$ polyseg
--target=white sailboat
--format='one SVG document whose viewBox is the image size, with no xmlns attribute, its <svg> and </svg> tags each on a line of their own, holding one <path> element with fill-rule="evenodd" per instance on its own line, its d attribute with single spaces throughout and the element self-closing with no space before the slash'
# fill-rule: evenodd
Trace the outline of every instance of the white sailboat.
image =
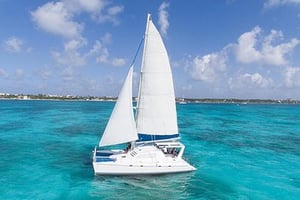
<svg viewBox="0 0 300 200">
<path fill-rule="evenodd" d="M 128 143 L 128 147 L 124 150 L 101 150 L 96 147 L 93 153 L 93 166 L 95 174 L 126 175 L 135 174 L 160 174 L 192 171 L 196 169 L 183 159 L 183 154 L 185 147 L 179 140 L 180 139 L 178 131 L 176 106 L 172 75 L 171 69 L 167 53 L 161 37 L 158 31 L 152 22 L 150 14 L 148 14 L 147 21 L 146 30 L 144 38 L 144 46 L 137 106 L 136 111 L 136 115 L 134 116 L 132 100 L 132 83 L 133 67 L 131 66 L 103 135 L 99 143 L 99 147 Z"/>
</svg>

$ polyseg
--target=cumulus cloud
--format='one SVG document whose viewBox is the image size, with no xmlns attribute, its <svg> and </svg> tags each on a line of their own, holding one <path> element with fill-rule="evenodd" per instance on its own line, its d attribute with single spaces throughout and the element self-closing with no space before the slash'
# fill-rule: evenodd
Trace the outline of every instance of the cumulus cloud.
<svg viewBox="0 0 300 200">
<path fill-rule="evenodd" d="M 126 59 L 122 58 L 110 58 L 110 56 L 109 52 L 107 48 L 100 48 L 98 51 L 98 55 L 96 59 L 96 62 L 100 64 L 108 64 L 114 66 L 124 66 L 126 63 Z"/>
<path fill-rule="evenodd" d="M 111 64 L 114 66 L 124 66 L 126 64 L 126 60 L 122 58 L 114 58 L 113 60 L 112 58 Z"/>
<path fill-rule="evenodd" d="M 246 74 L 242 74 L 237 77 L 236 80 L 232 79 L 230 79 L 231 81 L 231 85 L 233 82 L 234 87 L 252 88 L 266 88 L 272 85 L 273 84 L 273 80 L 269 78 L 265 78 L 259 73 L 254 73 L 252 74 L 248 73 L 244 73 Z"/>
<path fill-rule="evenodd" d="M 89 51 L 87 54 L 87 56 L 89 56 L 96 55 L 99 51 L 100 53 L 100 51 L 102 47 L 102 45 L 100 41 L 98 40 L 96 40 L 94 44 L 93 45 L 93 46 Z"/>
<path fill-rule="evenodd" d="M 96 59 L 97 63 L 109 63 L 108 59 L 109 55 L 108 49 L 107 48 L 104 48 L 100 49 L 100 55 L 98 55 L 98 57 Z"/>
<path fill-rule="evenodd" d="M 104 45 L 110 44 L 112 40 L 110 33 L 106 33 L 100 40 L 97 40 L 90 50 L 84 52 L 83 50 L 87 45 L 87 40 L 83 37 L 84 23 L 78 21 L 78 15 L 85 13 L 90 15 L 90 17 L 98 22 L 111 22 L 114 24 L 118 24 L 117 15 L 123 11 L 123 6 L 113 5 L 111 1 L 103 0 L 91 0 L 87 1 L 83 0 L 63 0 L 55 2 L 49 2 L 39 7 L 35 10 L 31 12 L 32 19 L 41 30 L 64 37 L 66 40 L 64 44 L 64 49 L 61 51 L 50 51 L 53 58 L 58 64 L 68 66 L 81 66 L 86 65 L 87 59 L 92 56 L 97 56 L 96 62 L 100 63 L 104 63 L 116 66 L 124 65 L 125 60 L 121 58 L 110 58 L 108 49 Z"/>
<path fill-rule="evenodd" d="M 290 53 L 300 42 L 298 39 L 293 38 L 288 42 L 275 45 L 271 44 L 274 42 L 278 39 L 280 40 L 283 39 L 283 35 L 281 31 L 272 30 L 270 34 L 266 37 L 263 43 L 262 50 L 263 61 L 268 64 L 275 65 L 284 65 L 288 63 L 286 59 L 286 55 Z"/>
<path fill-rule="evenodd" d="M 74 21 L 73 18 L 74 17 L 73 13 L 68 10 L 63 2 L 49 2 L 37 8 L 35 11 L 31 12 L 32 19 L 36 23 L 38 27 L 47 32 L 48 32 L 69 38 L 79 37 L 80 36 L 83 29 L 83 25 L 79 23 Z"/>
<path fill-rule="evenodd" d="M 285 85 L 290 88 L 293 87 L 300 87 L 300 68 L 298 67 L 289 67 L 285 69 L 284 74 L 285 81 Z"/>
<path fill-rule="evenodd" d="M 227 60 L 226 56 L 222 53 L 211 53 L 213 54 L 208 54 L 204 56 L 200 57 L 198 56 L 194 58 L 191 64 L 191 69 L 190 73 L 193 79 L 208 82 L 212 82 L 216 81 L 219 77 L 226 69 L 226 60 Z"/>
<path fill-rule="evenodd" d="M 238 98 L 242 97 L 243 98 L 274 98 L 275 92 L 276 92 L 276 88 L 278 88 L 278 83 L 274 80 L 268 75 L 263 75 L 263 73 L 253 72 L 255 73 L 237 73 L 231 77 L 227 79 L 227 85 L 225 89 L 227 89 L 228 93 Z M 226 84 L 225 81 L 224 84 Z"/>
<path fill-rule="evenodd" d="M 270 96 L 274 95 L 269 91 L 273 91 L 284 86 L 290 88 L 295 88 L 300 87 L 300 67 L 288 67 L 292 61 L 290 57 L 300 42 L 297 38 L 286 39 L 282 31 L 278 30 L 272 30 L 266 34 L 258 25 L 251 30 L 242 34 L 238 38 L 236 43 L 231 43 L 227 45 L 219 51 L 201 56 L 189 57 L 186 62 L 188 71 L 192 79 L 198 81 L 205 83 L 204 87 L 210 87 L 220 95 L 224 90 L 238 96 L 251 96 L 259 94 L 260 98 L 265 95 Z M 281 66 L 274 68 L 270 68 L 270 66 Z"/>
<path fill-rule="evenodd" d="M 108 40 L 111 41 L 111 37 L 110 34 L 105 34 L 102 38 L 100 42 L 100 40 L 96 40 L 92 47 L 88 50 L 86 52 L 82 52 L 81 50 L 82 48 L 87 46 L 87 41 L 83 38 L 79 39 L 75 39 L 67 41 L 64 45 L 64 49 L 62 52 L 56 51 L 52 51 L 51 53 L 53 58 L 58 64 L 66 66 L 82 66 L 86 65 L 88 59 L 93 58 L 94 56 L 96 63 L 105 64 L 107 64 L 113 66 L 123 66 L 126 64 L 126 60 L 123 58 L 117 58 L 111 57 L 108 48 L 103 45 L 103 44 L 108 42 Z"/>
<path fill-rule="evenodd" d="M 110 2 L 105 0 L 91 0 L 87 1 L 83 0 L 63 0 L 61 1 L 53 2 L 49 2 L 39 7 L 35 10 L 31 12 L 32 19 L 38 27 L 47 32 L 58 35 L 68 38 L 78 38 L 82 37 L 82 33 L 84 29 L 84 24 L 76 21 L 76 16 L 84 12 L 90 15 L 92 19 L 95 19 L 99 22 L 111 22 L 118 25 L 117 15 L 123 11 L 123 6 L 110 6 Z"/>
<path fill-rule="evenodd" d="M 87 55 L 89 56 L 92 55 L 96 55 L 96 62 L 102 64 L 108 64 L 114 66 L 124 66 L 126 63 L 126 59 L 122 58 L 112 58 L 107 47 L 105 47 L 105 44 L 108 44 L 112 42 L 112 38 L 110 33 L 105 33 L 103 37 L 102 36 L 101 41 L 97 40 L 93 46 L 93 47 Z"/>
<path fill-rule="evenodd" d="M 231 43 L 224 47 L 221 51 L 201 56 L 197 56 L 188 62 L 190 75 L 193 79 L 210 83 L 215 83 L 221 80 L 222 78 L 224 83 L 226 78 L 227 70 L 233 70 L 233 66 L 238 66 L 243 67 L 243 64 L 251 65 L 284 66 L 289 63 L 287 57 L 295 48 L 300 42 L 297 38 L 292 38 L 287 42 L 283 42 L 284 38 L 282 31 L 272 30 L 267 35 L 263 35 L 261 27 L 256 26 L 251 31 L 243 33 L 238 39 L 237 43 Z M 263 88 L 271 86 L 274 82 L 270 79 L 262 77 L 262 75 L 251 70 L 253 73 L 245 73 L 242 75 L 236 75 L 237 77 L 231 80 L 245 85 L 250 84 L 251 86 L 255 86 Z M 236 58 L 237 63 L 233 62 L 232 58 Z M 238 69 L 234 69 L 235 72 Z"/>
<path fill-rule="evenodd" d="M 118 21 L 117 15 L 124 11 L 124 7 L 122 6 L 111 6 L 104 10 L 104 8 L 101 12 L 95 13 L 94 13 L 92 17 L 97 21 L 100 23 L 108 22 L 112 22 L 114 25 L 118 25 L 119 23 L 119 19 Z"/>
<path fill-rule="evenodd" d="M 108 8 L 108 9 L 107 13 L 112 16 L 114 16 L 122 12 L 124 8 L 123 6 L 115 6 Z"/>
<path fill-rule="evenodd" d="M 23 40 L 19 38 L 15 37 L 12 37 L 8 38 L 5 42 L 4 41 L 5 49 L 10 52 L 15 53 L 21 52 L 24 44 Z"/>
<path fill-rule="evenodd" d="M 297 38 L 292 38 L 289 42 L 283 43 L 279 43 L 284 39 L 282 31 L 271 30 L 270 34 L 264 37 L 261 33 L 262 32 L 261 28 L 257 26 L 250 31 L 243 34 L 239 37 L 238 42 L 235 46 L 235 50 L 236 56 L 238 61 L 242 63 L 256 63 L 279 66 L 287 64 L 288 62 L 286 58 L 287 55 L 294 50 L 294 49 L 300 42 Z"/>
<path fill-rule="evenodd" d="M 82 39 L 76 39 L 70 40 L 64 44 L 64 50 L 63 52 L 53 51 L 51 52 L 52 56 L 57 63 L 62 65 L 69 66 L 84 66 L 86 63 L 86 56 L 81 54 L 79 51 L 80 48 L 87 45 L 87 43 L 85 39 L 81 38 Z"/>
<path fill-rule="evenodd" d="M 236 53 L 237 57 L 238 60 L 245 63 L 249 63 L 257 61 L 261 59 L 261 55 L 259 51 L 256 50 L 257 39 L 256 38 L 257 34 L 261 32 L 261 31 L 260 27 L 255 27 L 252 31 L 244 33 L 239 37 L 238 42 L 236 49 Z"/>
<path fill-rule="evenodd" d="M 300 4 L 300 0 L 268 0 L 264 3 L 264 7 L 266 8 L 270 8 L 272 7 L 279 6 L 289 4 Z"/>
<path fill-rule="evenodd" d="M 169 7 L 169 3 L 165 2 L 163 2 L 160 6 L 158 12 L 159 17 L 158 22 L 158 23 L 160 27 L 160 31 L 163 36 L 166 36 L 167 35 L 167 31 L 169 26 L 168 15 L 167 8 Z"/>
<path fill-rule="evenodd" d="M 96 13 L 102 10 L 108 3 L 107 1 L 103 0 L 87 0 L 63 0 L 62 2 L 64 3 L 66 7 L 70 12 L 74 13 L 78 12 L 79 13 L 84 11 L 87 12 Z"/>
</svg>

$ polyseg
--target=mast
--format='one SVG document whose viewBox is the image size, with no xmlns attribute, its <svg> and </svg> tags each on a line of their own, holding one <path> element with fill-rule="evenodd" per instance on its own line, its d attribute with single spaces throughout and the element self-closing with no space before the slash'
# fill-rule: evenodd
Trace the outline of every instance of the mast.
<svg viewBox="0 0 300 200">
<path fill-rule="evenodd" d="M 140 77 L 139 84 L 138 95 L 136 109 L 135 117 L 139 116 L 138 115 L 139 109 L 139 103 L 141 92 L 142 79 L 143 73 L 143 68 L 145 59 L 145 55 L 144 51 L 145 52 L 148 40 L 148 36 L 149 22 L 151 19 L 151 15 L 149 12 L 147 15 L 146 27 L 143 39 L 144 40 L 144 44 L 142 57 L 141 66 Z M 137 121 L 136 119 L 136 126 L 138 122 Z"/>
</svg>

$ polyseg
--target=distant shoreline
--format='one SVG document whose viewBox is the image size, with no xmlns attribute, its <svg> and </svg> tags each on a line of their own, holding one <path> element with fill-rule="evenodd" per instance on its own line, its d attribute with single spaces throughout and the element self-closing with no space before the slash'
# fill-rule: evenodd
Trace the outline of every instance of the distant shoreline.
<svg viewBox="0 0 300 200">
<path fill-rule="evenodd" d="M 280 99 L 282 100 L 274 99 L 246 99 L 224 98 L 176 98 L 176 102 L 179 104 L 196 103 L 200 103 L 233 104 L 300 104 L 300 100 L 294 99 Z M 73 96 L 69 95 L 65 96 L 59 95 L 46 95 L 42 94 L 36 95 L 10 94 L 6 94 L 0 93 L 0 100 L 42 100 L 65 101 L 108 101 L 112 102 L 117 100 L 117 97 L 110 97 L 104 96 L 106 97 L 84 96 Z M 133 98 L 134 102 L 136 98 Z"/>
</svg>

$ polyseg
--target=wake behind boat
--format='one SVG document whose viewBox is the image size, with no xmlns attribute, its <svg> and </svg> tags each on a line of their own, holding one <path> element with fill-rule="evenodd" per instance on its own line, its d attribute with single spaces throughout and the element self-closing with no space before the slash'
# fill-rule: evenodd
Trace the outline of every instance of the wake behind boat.
<svg viewBox="0 0 300 200">
<path fill-rule="evenodd" d="M 93 165 L 95 174 L 125 175 L 136 174 L 160 174 L 192 171 L 196 169 L 185 161 L 183 157 L 185 146 L 179 142 L 179 137 L 174 89 L 171 69 L 167 52 L 160 35 L 153 23 L 148 13 L 146 29 L 144 37 L 144 44 L 138 97 L 136 111 L 136 115 L 134 116 L 132 100 L 132 89 L 133 67 L 131 66 L 120 93 L 112 113 L 99 144 L 99 148 L 107 146 L 127 143 L 128 147 L 124 150 L 101 150 L 96 147 L 93 154 Z"/>
</svg>

